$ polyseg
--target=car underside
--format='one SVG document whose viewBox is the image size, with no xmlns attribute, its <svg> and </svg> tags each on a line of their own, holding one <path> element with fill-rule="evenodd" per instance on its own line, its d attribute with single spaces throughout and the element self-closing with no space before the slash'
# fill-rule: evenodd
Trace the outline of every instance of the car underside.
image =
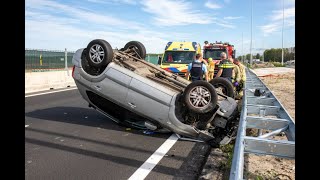
<svg viewBox="0 0 320 180">
<path fill-rule="evenodd" d="M 144 60 L 146 53 L 144 46 L 139 41 L 132 41 L 127 43 L 125 47 L 119 50 L 113 50 L 105 46 L 107 41 L 101 40 L 92 40 L 87 47 L 81 50 L 77 60 L 75 56 L 73 62 L 78 67 L 77 72 L 81 78 L 74 78 L 79 90 L 84 98 L 88 101 L 90 106 L 107 116 L 116 122 L 136 128 L 147 129 L 157 132 L 174 132 L 180 135 L 197 140 L 205 141 L 214 146 L 227 143 L 235 137 L 238 119 L 237 103 L 232 96 L 233 91 L 231 83 L 220 78 L 210 82 L 201 81 L 191 82 L 175 74 L 166 71 Z M 100 79 L 98 78 L 109 71 L 112 67 L 124 73 L 133 74 L 133 76 L 149 86 L 172 95 L 172 98 L 167 106 L 171 110 L 163 114 L 163 119 L 155 118 L 154 113 L 156 113 L 157 107 L 151 112 L 146 108 L 140 111 L 134 110 L 120 103 L 115 99 L 110 98 L 108 94 L 90 87 L 86 83 L 95 78 Z M 155 89 L 139 89 L 135 91 L 161 102 L 162 98 L 147 92 Z M 99 57 L 99 53 L 104 55 Z M 82 81 L 83 78 L 89 80 Z M 95 62 L 104 62 L 99 64 Z M 129 88 L 133 89 L 130 84 Z M 149 106 L 153 106 L 151 102 Z M 175 122 L 176 118 L 179 122 Z"/>
</svg>

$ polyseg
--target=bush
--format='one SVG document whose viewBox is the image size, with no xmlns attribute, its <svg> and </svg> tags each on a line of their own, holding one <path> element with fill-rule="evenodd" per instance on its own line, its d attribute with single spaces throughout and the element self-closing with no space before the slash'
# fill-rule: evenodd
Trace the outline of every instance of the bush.
<svg viewBox="0 0 320 180">
<path fill-rule="evenodd" d="M 285 64 L 282 65 L 280 62 L 270 62 L 276 67 L 285 67 Z"/>
</svg>

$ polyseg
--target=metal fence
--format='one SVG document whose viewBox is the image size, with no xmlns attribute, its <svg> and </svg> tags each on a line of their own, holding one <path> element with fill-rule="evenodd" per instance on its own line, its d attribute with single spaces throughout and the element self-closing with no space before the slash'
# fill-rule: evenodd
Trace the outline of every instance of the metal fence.
<svg viewBox="0 0 320 180">
<path fill-rule="evenodd" d="M 159 56 L 163 56 L 162 55 L 154 54 L 147 54 L 146 59 L 145 57 L 146 61 L 148 61 L 149 62 L 157 65 L 158 64 Z"/>
<path fill-rule="evenodd" d="M 29 71 L 33 72 L 42 71 L 63 70 L 65 69 L 65 53 L 67 53 L 67 65 L 69 69 L 73 66 L 72 62 L 72 58 L 75 52 L 71 51 L 60 51 L 42 50 L 30 49 L 26 49 L 25 52 L 25 71 Z M 154 64 L 158 64 L 158 61 L 159 55 L 155 54 L 148 54 L 145 59 L 147 59 L 145 60 Z"/>
<path fill-rule="evenodd" d="M 74 52 L 58 51 L 38 50 L 30 49 L 26 49 L 25 52 L 25 70 L 28 71 L 41 71 L 60 70 L 65 69 L 65 53 L 67 53 L 67 65 L 69 68 L 72 67 L 72 58 L 74 54 Z"/>
</svg>

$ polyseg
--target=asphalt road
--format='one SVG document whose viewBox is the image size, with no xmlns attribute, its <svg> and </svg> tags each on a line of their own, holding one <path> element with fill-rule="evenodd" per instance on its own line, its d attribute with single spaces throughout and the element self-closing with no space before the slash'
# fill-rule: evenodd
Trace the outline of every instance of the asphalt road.
<svg viewBox="0 0 320 180">
<path fill-rule="evenodd" d="M 121 126 L 117 124 L 98 112 L 88 107 L 88 103 L 82 98 L 77 89 L 28 97 L 26 96 L 25 100 L 25 179 L 56 179 L 60 180 L 69 179 L 75 179 L 79 180 L 86 179 L 128 179 L 168 138 L 172 134 L 155 134 L 149 135 L 145 134 L 140 130 L 133 129 L 129 130 L 125 127 Z M 198 143 L 178 140 L 161 160 L 144 179 L 197 179 L 203 165 L 209 152 L 209 146 L 204 143 Z"/>
</svg>

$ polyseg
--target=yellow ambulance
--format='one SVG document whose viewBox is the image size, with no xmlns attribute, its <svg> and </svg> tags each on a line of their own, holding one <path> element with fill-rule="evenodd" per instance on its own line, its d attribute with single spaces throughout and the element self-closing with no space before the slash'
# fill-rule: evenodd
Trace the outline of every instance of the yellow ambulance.
<svg viewBox="0 0 320 180">
<path fill-rule="evenodd" d="M 168 71 L 179 75 L 183 77 L 184 77 L 186 72 L 187 72 L 188 65 L 192 62 L 196 54 L 201 53 L 201 47 L 199 43 L 195 42 L 168 42 L 165 48 L 164 54 L 159 62 L 161 68 Z"/>
</svg>

